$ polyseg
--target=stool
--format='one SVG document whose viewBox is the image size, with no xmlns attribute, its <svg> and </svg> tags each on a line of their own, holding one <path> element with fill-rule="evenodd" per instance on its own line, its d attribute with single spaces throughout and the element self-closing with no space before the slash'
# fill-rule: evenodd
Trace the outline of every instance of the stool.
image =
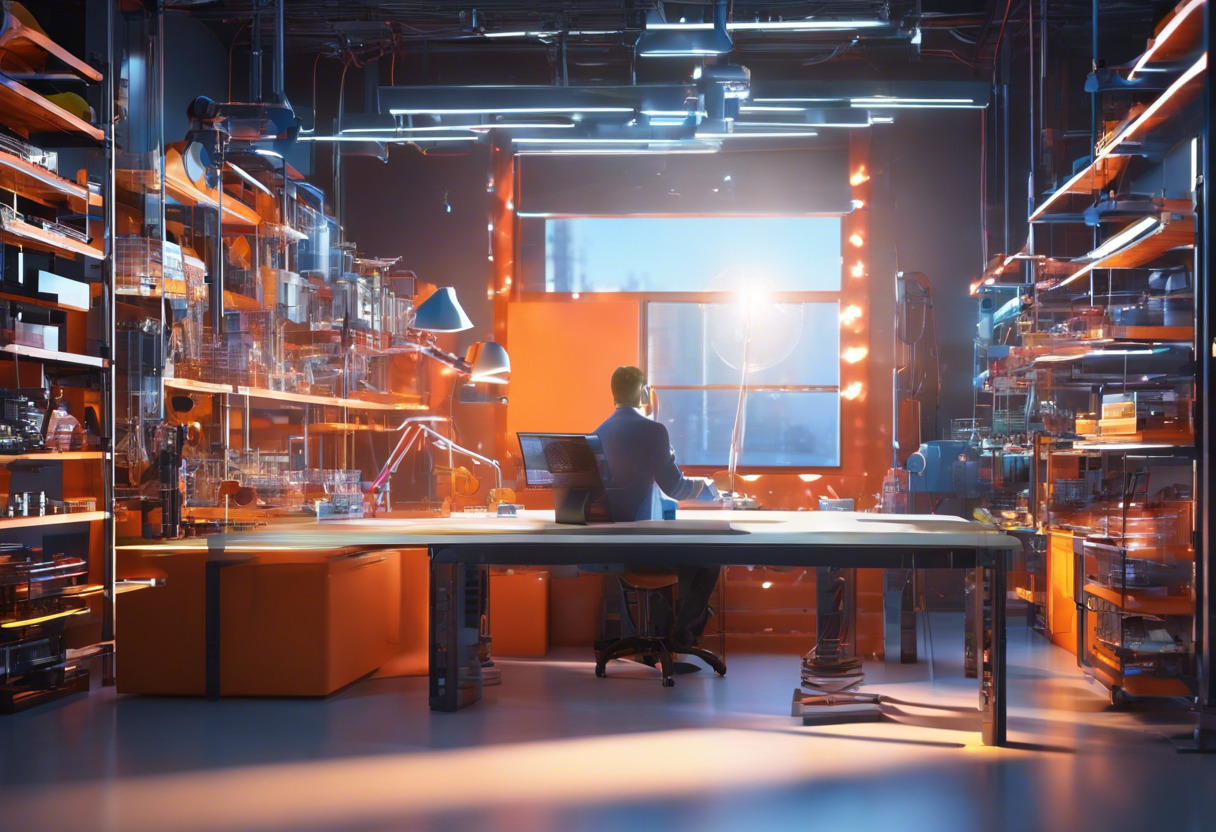
<svg viewBox="0 0 1216 832">
<path fill-rule="evenodd" d="M 650 591 L 671 587 L 679 581 L 676 573 L 668 569 L 637 569 L 617 574 L 627 596 L 632 596 L 637 611 L 636 626 L 637 634 L 621 638 L 596 651 L 596 676 L 602 678 L 606 677 L 606 664 L 613 659 L 640 655 L 645 663 L 659 666 L 663 687 L 674 686 L 674 659 L 666 638 L 651 635 L 650 604 Z M 703 648 L 691 646 L 679 651 L 700 658 L 721 676 L 726 672 L 725 663 L 715 654 Z"/>
</svg>

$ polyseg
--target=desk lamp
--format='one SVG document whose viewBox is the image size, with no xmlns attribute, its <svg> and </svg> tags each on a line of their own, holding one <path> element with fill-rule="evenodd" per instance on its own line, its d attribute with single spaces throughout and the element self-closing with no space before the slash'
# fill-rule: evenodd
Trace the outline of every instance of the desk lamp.
<svg viewBox="0 0 1216 832">
<path fill-rule="evenodd" d="M 463 331 L 472 328 L 473 324 L 459 303 L 455 289 L 449 286 L 439 288 L 417 308 L 412 326 L 416 330 L 435 333 L 446 333 Z"/>
</svg>

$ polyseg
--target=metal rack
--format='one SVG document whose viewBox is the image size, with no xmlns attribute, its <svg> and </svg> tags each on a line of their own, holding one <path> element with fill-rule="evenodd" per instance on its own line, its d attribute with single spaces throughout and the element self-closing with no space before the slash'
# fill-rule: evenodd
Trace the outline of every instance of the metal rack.
<svg viewBox="0 0 1216 832">
<path fill-rule="evenodd" d="M 77 656 L 102 656 L 102 683 L 112 683 L 116 585 L 113 540 L 113 481 L 114 369 L 110 351 L 114 333 L 113 254 L 110 243 L 114 219 L 112 109 L 115 93 L 112 3 L 89 2 L 86 13 L 104 17 L 107 40 L 98 69 L 67 53 L 48 37 L 6 19 L 1 53 L 19 40 L 26 64 L 32 51 L 45 62 L 16 77 L 0 73 L 0 127 L 7 131 L 0 145 L 0 190 L 12 205 L 5 205 L 2 217 L 5 276 L 0 303 L 7 317 L 46 322 L 35 325 L 58 344 L 6 343 L 0 349 L 6 356 L 0 387 L 31 392 L 41 410 L 54 411 L 61 400 L 73 408 L 71 417 L 48 413 L 40 431 L 23 433 L 22 448 L 2 458 L 0 484 L 5 504 L 0 521 L 0 703 L 0 712 L 11 712 L 89 688 L 89 672 Z M 41 83 L 69 83 L 99 104 L 97 125 L 66 112 L 37 93 Z M 58 168 L 79 162 L 88 171 L 77 182 L 59 174 Z M 69 296 L 45 292 L 47 278 Z M 42 140 L 53 141 L 58 151 L 41 151 Z M 5 408 L 4 422 L 22 417 Z M 57 422 L 61 430 L 51 437 L 49 425 Z"/>
</svg>

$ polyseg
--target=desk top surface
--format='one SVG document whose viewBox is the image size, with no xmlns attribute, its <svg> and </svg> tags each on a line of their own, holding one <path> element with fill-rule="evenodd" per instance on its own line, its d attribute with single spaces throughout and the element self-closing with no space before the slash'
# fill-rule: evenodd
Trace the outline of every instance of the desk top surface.
<svg viewBox="0 0 1216 832">
<path fill-rule="evenodd" d="M 1020 547 L 1017 540 L 996 529 L 955 517 L 940 515 L 899 515 L 845 512 L 821 512 L 682 510 L 677 520 L 574 526 L 555 524 L 552 511 L 527 511 L 514 518 L 467 514 L 431 519 L 368 518 L 278 527 L 247 533 L 217 535 L 196 541 L 186 547 L 233 553 L 275 550 L 326 550 L 368 547 L 439 547 L 512 546 L 601 548 L 621 546 L 668 547 L 852 547 L 926 549 L 1006 550 Z M 135 547 L 145 551 L 156 549 L 183 551 L 184 542 Z"/>
</svg>

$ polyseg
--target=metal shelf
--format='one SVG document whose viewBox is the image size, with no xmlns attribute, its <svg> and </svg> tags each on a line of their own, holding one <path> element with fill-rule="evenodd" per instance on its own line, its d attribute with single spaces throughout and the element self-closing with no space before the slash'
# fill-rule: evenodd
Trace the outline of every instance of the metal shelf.
<svg viewBox="0 0 1216 832">
<path fill-rule="evenodd" d="M 102 358 L 43 349 L 19 344 L 7 344 L 0 347 L 0 352 L 50 363 L 87 367 L 100 369 L 108 367 L 108 361 Z"/>
<path fill-rule="evenodd" d="M 49 207 L 68 209 L 81 213 L 85 213 L 88 207 L 99 207 L 103 204 L 100 194 L 94 194 L 86 187 L 66 179 L 51 171 L 0 148 L 0 189 L 11 191 L 21 196 Z"/>
<path fill-rule="evenodd" d="M 1120 128 L 1104 143 L 1092 162 L 1067 181 L 1029 214 L 1030 222 L 1049 221 L 1049 212 L 1056 211 L 1063 205 L 1056 205 L 1069 195 L 1091 195 L 1103 188 L 1117 177 L 1127 165 L 1131 154 L 1137 150 L 1136 141 L 1151 131 L 1159 128 L 1179 113 L 1202 93 L 1207 68 L 1206 52 L 1187 69 L 1159 96 L 1133 118 Z"/>
<path fill-rule="evenodd" d="M 100 451 L 73 451 L 67 452 L 44 451 L 12 455 L 0 455 L 0 468 L 8 467 L 14 464 L 28 463 L 34 465 L 82 461 L 103 461 L 109 458 L 107 453 Z"/>
<path fill-rule="evenodd" d="M 4 123 L 8 127 L 31 133 L 49 132 L 54 133 L 64 132 L 86 138 L 98 143 L 104 140 L 105 134 L 102 129 L 86 122 L 4 74 L 0 74 L 0 109 L 4 114 Z"/>
<path fill-rule="evenodd" d="M 41 526 L 65 525 L 69 524 L 100 521 L 106 519 L 111 515 L 107 511 L 89 511 L 64 514 L 23 517 L 0 517 L 0 530 Z"/>
</svg>

